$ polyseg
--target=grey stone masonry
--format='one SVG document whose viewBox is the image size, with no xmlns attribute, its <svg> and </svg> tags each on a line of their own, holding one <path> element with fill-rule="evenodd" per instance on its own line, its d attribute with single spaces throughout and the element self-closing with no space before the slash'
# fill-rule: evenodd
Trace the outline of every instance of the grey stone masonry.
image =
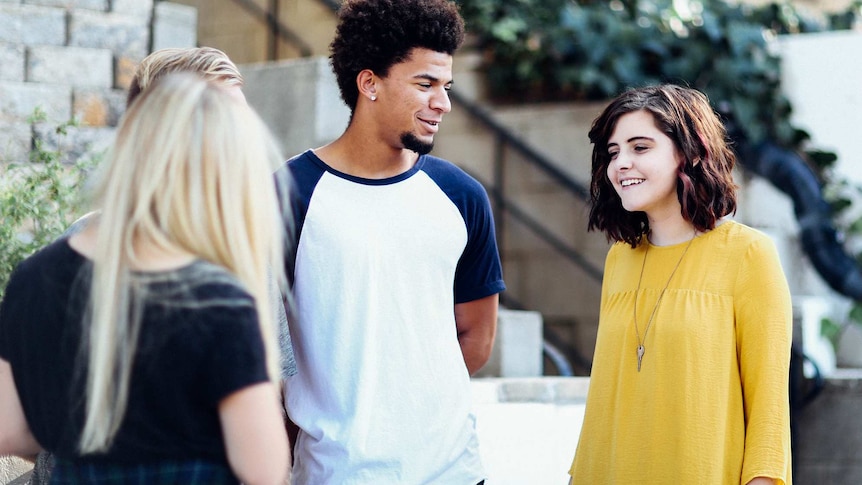
<svg viewBox="0 0 862 485">
<path fill-rule="evenodd" d="M 191 47 L 196 45 L 197 12 L 194 8 L 163 2 L 158 6 L 160 25 L 155 25 L 156 0 L 0 0 L 0 163 L 15 161 L 27 162 L 35 139 L 49 149 L 58 149 L 67 163 L 82 157 L 97 156 L 113 142 L 117 126 L 125 110 L 127 90 L 139 62 L 151 52 L 153 32 L 157 31 L 161 42 L 166 45 Z M 68 128 L 67 134 L 58 137 L 54 128 L 74 118 L 80 124 Z M 45 121 L 34 123 L 30 119 L 38 108 L 45 113 Z"/>
<path fill-rule="evenodd" d="M 46 84 L 0 81 L 0 121 L 14 121 L 27 120 L 38 106 L 46 113 L 49 121 L 56 122 L 65 122 L 71 118 L 71 87 L 66 85 L 54 85 Z"/>
<path fill-rule="evenodd" d="M 23 45 L 0 42 L 0 81 L 23 81 L 25 70 L 25 50 Z"/>
<path fill-rule="evenodd" d="M 27 60 L 27 81 L 42 83 L 67 83 L 74 87 L 93 87 L 110 88 L 113 83 L 113 58 L 110 50 L 93 48 L 70 47 L 40 46 L 30 48 Z"/>
<path fill-rule="evenodd" d="M 73 114 L 83 125 L 95 127 L 104 126 L 116 126 L 125 110 L 127 92 L 121 89 L 78 88 L 73 91 Z"/>
<path fill-rule="evenodd" d="M 65 9 L 60 8 L 26 5 L 16 5 L 0 4 L 0 42 L 21 43 L 28 45 L 63 45 L 66 40 L 66 32 Z"/>
<path fill-rule="evenodd" d="M 111 0 L 111 7 L 112 12 L 149 17 L 153 9 L 154 0 Z"/>
<path fill-rule="evenodd" d="M 197 36 L 197 8 L 169 2 L 160 2 L 155 5 L 153 21 L 153 51 L 165 48 L 174 47 L 195 47 Z"/>
<path fill-rule="evenodd" d="M 114 55 L 130 57 L 139 61 L 148 54 L 149 34 L 149 17 L 110 13 L 96 12 L 84 10 L 70 11 L 69 34 L 69 45 L 78 47 L 101 48 L 109 49 Z"/>
<path fill-rule="evenodd" d="M 15 162 L 21 163 L 27 161 L 30 148 L 30 144 L 31 128 L 30 124 L 23 121 L 19 122 L 14 122 L 0 121 L 0 163 Z"/>
<path fill-rule="evenodd" d="M 108 0 L 23 0 L 23 4 L 71 8 L 82 8 L 100 11 L 107 11 L 109 6 Z"/>
<path fill-rule="evenodd" d="M 85 126 L 69 127 L 63 135 L 56 133 L 56 123 L 39 123 L 34 126 L 34 136 L 43 142 L 44 148 L 48 150 L 58 150 L 61 154 L 61 160 L 65 163 L 70 163 L 77 160 L 97 160 L 104 155 L 115 139 L 116 129 L 112 127 L 93 127 Z"/>
</svg>

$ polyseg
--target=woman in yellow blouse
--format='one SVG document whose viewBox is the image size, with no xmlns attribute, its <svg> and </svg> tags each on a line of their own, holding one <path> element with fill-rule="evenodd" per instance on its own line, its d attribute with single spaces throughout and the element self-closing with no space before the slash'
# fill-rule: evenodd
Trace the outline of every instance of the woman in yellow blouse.
<svg viewBox="0 0 862 485">
<path fill-rule="evenodd" d="M 726 131 L 703 93 L 671 84 L 630 90 L 614 100 L 594 122 L 589 135 L 593 144 L 590 229 L 602 230 L 614 243 L 607 256 L 603 282 L 599 328 L 583 426 L 570 473 L 573 484 L 791 484 L 791 469 L 788 382 L 792 330 L 790 293 L 773 242 L 761 232 L 724 218 L 736 210 L 736 187 L 731 178 L 735 157 L 728 145 Z"/>
</svg>

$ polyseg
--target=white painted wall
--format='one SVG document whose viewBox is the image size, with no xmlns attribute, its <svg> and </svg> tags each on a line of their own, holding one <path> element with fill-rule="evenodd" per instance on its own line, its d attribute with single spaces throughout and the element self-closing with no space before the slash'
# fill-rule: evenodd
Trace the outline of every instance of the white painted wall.
<svg viewBox="0 0 862 485">
<path fill-rule="evenodd" d="M 780 38 L 783 76 L 782 80 L 783 90 L 793 104 L 794 110 L 792 118 L 794 124 L 808 131 L 812 136 L 813 145 L 837 152 L 839 158 L 837 166 L 839 171 L 858 182 L 862 182 L 862 143 L 858 142 L 862 134 L 862 31 L 840 31 L 836 32 L 790 35 Z"/>
<path fill-rule="evenodd" d="M 838 174 L 862 186 L 862 73 L 862 31 L 841 31 L 781 36 L 779 42 L 782 58 L 782 89 L 793 105 L 792 121 L 797 126 L 809 132 L 814 147 L 835 152 L 839 156 L 835 167 Z M 813 318 L 804 314 L 802 322 L 818 328 L 802 328 L 808 342 L 803 341 L 806 352 L 813 356 L 827 373 L 834 369 L 835 358 L 827 355 L 832 351 L 818 337 L 820 316 L 829 316 L 840 321 L 846 314 L 851 301 L 823 286 L 819 291 L 809 284 L 810 291 L 795 299 L 799 309 L 820 314 Z M 862 216 L 862 197 L 857 197 L 855 207 L 849 215 Z M 797 268 L 807 266 L 806 258 L 799 258 L 792 264 Z M 856 365 L 845 359 L 838 359 L 838 365 Z M 804 298 L 809 295 L 817 297 L 820 303 Z M 862 347 L 857 344 L 856 353 L 862 352 Z M 850 251 L 862 249 L 849 247 Z M 816 343 L 809 345 L 816 338 Z"/>
</svg>

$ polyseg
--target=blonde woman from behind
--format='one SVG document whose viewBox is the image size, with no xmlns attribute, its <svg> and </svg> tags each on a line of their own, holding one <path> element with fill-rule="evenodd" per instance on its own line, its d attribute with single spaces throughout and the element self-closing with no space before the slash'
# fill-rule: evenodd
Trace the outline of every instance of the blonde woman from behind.
<svg viewBox="0 0 862 485">
<path fill-rule="evenodd" d="M 283 160 L 265 126 L 249 107 L 218 87 L 188 73 L 167 76 L 136 99 L 122 121 L 94 200 L 102 215 L 74 236 L 58 240 L 21 263 L 11 278 L 0 312 L 0 421 L 11 424 L 0 429 L 0 454 L 32 455 L 46 449 L 57 457 L 51 483 L 81 483 L 111 476 L 110 482 L 284 484 L 288 468 L 288 450 L 278 400 L 279 354 L 271 313 L 268 268 L 282 266 L 284 224 L 272 179 L 273 168 Z"/>
</svg>

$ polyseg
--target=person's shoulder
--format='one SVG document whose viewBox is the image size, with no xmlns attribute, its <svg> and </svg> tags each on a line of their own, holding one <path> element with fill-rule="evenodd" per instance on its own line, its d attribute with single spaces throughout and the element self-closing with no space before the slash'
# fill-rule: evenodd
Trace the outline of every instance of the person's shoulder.
<svg viewBox="0 0 862 485">
<path fill-rule="evenodd" d="M 450 188 L 456 188 L 461 191 L 465 190 L 469 193 L 477 192 L 484 194 L 485 190 L 481 183 L 470 174 L 460 167 L 451 162 L 438 157 L 424 154 L 421 164 L 420 170 L 427 174 L 431 178 L 440 186 L 445 189 Z"/>
<path fill-rule="evenodd" d="M 777 249 L 774 240 L 766 233 L 758 229 L 734 220 L 727 220 L 712 230 L 707 236 L 708 243 L 701 248 L 717 258 L 717 260 L 744 261 L 742 256 L 759 257 L 769 253 L 776 253 Z"/>
<path fill-rule="evenodd" d="M 724 234 L 727 239 L 740 245 L 747 246 L 753 244 L 772 244 L 772 240 L 770 236 L 760 230 L 734 220 L 727 220 L 713 230 L 719 233 Z"/>
<path fill-rule="evenodd" d="M 41 248 L 31 255 L 16 264 L 6 285 L 5 296 L 29 294 L 33 292 L 40 292 L 49 286 L 54 287 L 60 282 L 72 281 L 87 260 L 76 252 L 68 245 L 67 238 L 61 238 Z"/>
<path fill-rule="evenodd" d="M 18 268 L 23 271 L 43 266 L 48 267 L 56 267 L 64 264 L 75 258 L 76 252 L 69 246 L 67 237 L 62 237 L 39 249 L 34 253 L 23 260 L 18 264 Z"/>
<path fill-rule="evenodd" d="M 611 243 L 606 256 L 606 265 L 610 264 L 616 261 L 621 260 L 626 261 L 632 258 L 636 257 L 637 248 L 633 248 L 630 244 L 624 241 L 615 241 Z"/>
<path fill-rule="evenodd" d="M 313 187 L 326 171 L 326 166 L 312 150 L 309 149 L 287 160 L 277 173 L 277 175 L 286 173 L 291 179 L 293 189 L 298 189 L 309 186 Z"/>
<path fill-rule="evenodd" d="M 634 250 L 628 242 L 622 241 L 614 241 L 610 246 L 608 252 L 613 255 L 616 255 L 633 251 Z"/>
<path fill-rule="evenodd" d="M 201 307 L 221 307 L 254 306 L 254 300 L 247 288 L 234 273 L 219 265 L 203 260 L 197 260 L 191 264 L 170 272 L 146 276 L 145 277 L 151 285 L 150 291 L 160 295 L 160 299 L 171 304 L 190 304 Z"/>
<path fill-rule="evenodd" d="M 300 169 L 318 166 L 319 158 L 314 153 L 312 149 L 308 149 L 303 152 L 295 155 L 287 160 L 284 165 L 292 170 Z"/>
</svg>

